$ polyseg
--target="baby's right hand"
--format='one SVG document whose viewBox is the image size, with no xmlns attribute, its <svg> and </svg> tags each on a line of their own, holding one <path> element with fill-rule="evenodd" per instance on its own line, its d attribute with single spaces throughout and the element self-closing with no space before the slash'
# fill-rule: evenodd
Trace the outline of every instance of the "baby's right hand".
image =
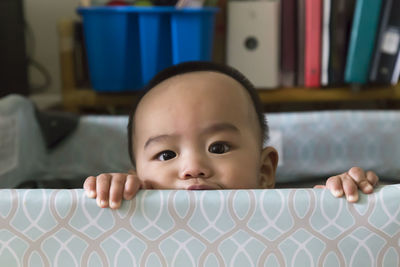
<svg viewBox="0 0 400 267">
<path fill-rule="evenodd" d="M 96 198 L 97 204 L 100 208 L 105 208 L 109 207 L 113 209 L 117 209 L 120 207 L 122 199 L 129 200 L 133 198 L 136 194 L 138 190 L 142 187 L 141 182 L 138 178 L 136 174 L 122 173 L 104 173 L 106 174 L 101 174 L 96 177 L 93 176 L 87 177 L 84 183 L 84 188 L 88 197 L 91 198 Z"/>
</svg>

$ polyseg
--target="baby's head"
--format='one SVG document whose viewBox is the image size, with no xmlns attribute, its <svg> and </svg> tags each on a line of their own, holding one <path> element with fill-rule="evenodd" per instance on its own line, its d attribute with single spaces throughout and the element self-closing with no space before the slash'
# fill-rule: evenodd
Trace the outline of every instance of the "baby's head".
<svg viewBox="0 0 400 267">
<path fill-rule="evenodd" d="M 255 88 L 243 75 L 236 70 L 227 66 L 209 62 L 187 62 L 166 69 L 154 77 L 145 88 L 146 92 L 136 104 L 129 117 L 128 131 L 129 153 L 139 179 L 157 189 L 233 189 L 270 188 L 274 186 L 278 155 L 275 149 L 271 147 L 263 148 L 263 143 L 268 137 L 268 129 Z"/>
</svg>

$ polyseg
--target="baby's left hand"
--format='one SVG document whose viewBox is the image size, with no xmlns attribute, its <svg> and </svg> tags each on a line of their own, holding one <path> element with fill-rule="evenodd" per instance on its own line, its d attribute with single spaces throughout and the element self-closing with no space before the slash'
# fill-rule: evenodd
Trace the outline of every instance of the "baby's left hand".
<svg viewBox="0 0 400 267">
<path fill-rule="evenodd" d="M 339 175 L 333 176 L 327 179 L 325 186 L 321 185 L 318 185 L 313 188 L 326 188 L 330 190 L 332 194 L 336 197 L 342 197 L 344 194 L 349 202 L 357 202 L 359 197 L 358 194 L 358 189 L 360 189 L 363 193 L 368 194 L 372 193 L 379 180 L 378 176 L 372 171 L 364 172 L 363 168 L 357 167 L 353 167 L 348 171 Z"/>
</svg>

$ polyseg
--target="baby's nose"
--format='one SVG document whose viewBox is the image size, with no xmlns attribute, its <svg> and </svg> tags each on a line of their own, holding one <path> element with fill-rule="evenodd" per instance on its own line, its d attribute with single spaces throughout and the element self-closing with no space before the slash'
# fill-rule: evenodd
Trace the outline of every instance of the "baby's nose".
<svg viewBox="0 0 400 267">
<path fill-rule="evenodd" d="M 203 172 L 200 170 L 187 170 L 183 173 L 182 177 L 183 176 L 182 178 L 186 179 L 195 178 L 206 178 L 207 175 Z"/>
<path fill-rule="evenodd" d="M 182 179 L 199 178 L 209 178 L 212 172 L 210 167 L 208 163 L 204 160 L 198 159 L 200 158 L 194 158 L 196 159 L 191 159 L 186 161 L 183 165 L 180 175 L 181 180 Z"/>
</svg>

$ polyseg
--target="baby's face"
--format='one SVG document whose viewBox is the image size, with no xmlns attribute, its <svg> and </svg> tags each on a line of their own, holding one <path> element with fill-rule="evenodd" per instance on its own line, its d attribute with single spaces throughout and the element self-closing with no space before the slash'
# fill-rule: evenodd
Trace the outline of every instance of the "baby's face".
<svg viewBox="0 0 400 267">
<path fill-rule="evenodd" d="M 255 110 L 247 91 L 237 81 L 226 75 L 220 73 L 203 71 L 189 73 L 173 77 L 164 81 L 151 90 L 141 101 L 136 111 L 133 143 L 136 162 L 136 169 L 138 177 L 155 189 L 187 189 L 191 190 L 212 189 L 243 189 L 273 187 L 278 156 L 275 150 L 271 147 L 262 149 L 260 128 Z"/>
</svg>

